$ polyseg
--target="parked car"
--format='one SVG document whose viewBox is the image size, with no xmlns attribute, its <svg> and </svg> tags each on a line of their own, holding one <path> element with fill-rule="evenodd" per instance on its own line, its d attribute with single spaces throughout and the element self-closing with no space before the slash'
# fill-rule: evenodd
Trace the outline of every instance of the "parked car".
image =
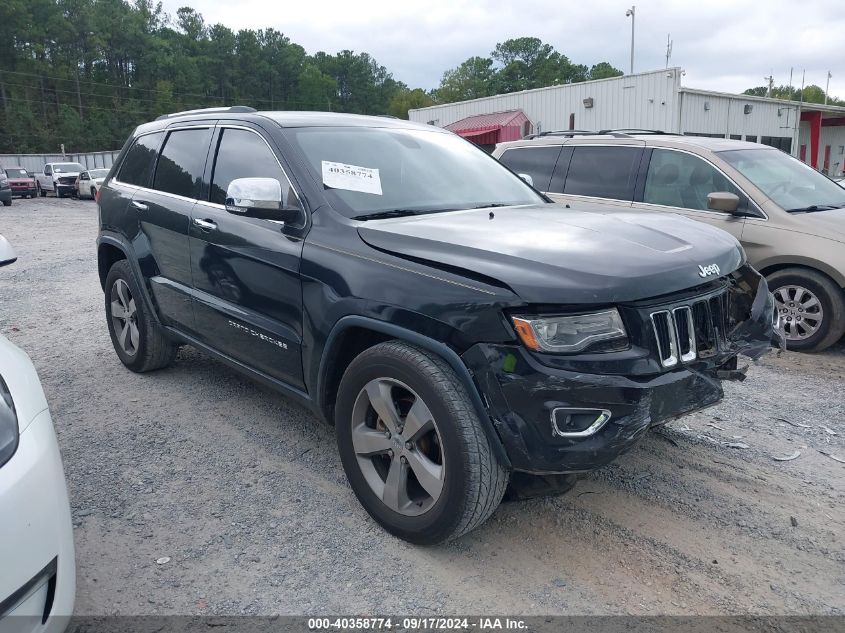
<svg viewBox="0 0 845 633">
<path fill-rule="evenodd" d="M 76 180 L 79 174 L 86 169 L 80 163 L 68 162 L 45 163 L 42 173 L 36 176 L 36 185 L 40 196 L 45 197 L 49 192 L 53 192 L 57 197 L 61 198 L 68 194 L 74 194 L 76 190 Z"/>
<path fill-rule="evenodd" d="M 95 199 L 98 191 L 108 173 L 109 169 L 93 169 L 83 171 L 79 174 L 76 183 L 77 196 L 81 198 L 88 198 Z"/>
<path fill-rule="evenodd" d="M 842 189 L 822 174 L 778 149 L 743 141 L 653 133 L 611 131 L 605 134 L 551 133 L 499 145 L 493 154 L 512 170 L 530 176 L 535 187 L 557 201 L 577 205 L 581 209 L 613 207 L 617 209 L 675 213 L 726 230 L 742 242 L 751 265 L 766 275 L 783 322 L 788 348 L 803 351 L 822 351 L 843 337 L 845 328 L 845 198 Z"/>
<path fill-rule="evenodd" d="M 35 197 L 36 193 L 36 188 L 35 179 L 31 174 L 21 167 L 16 166 L 14 167 L 6 167 L 4 170 L 7 176 L 11 190 L 13 196 L 19 196 L 24 198 L 31 197 Z"/>
<path fill-rule="evenodd" d="M 47 402 L 35 369 L 25 353 L 0 334 L 0 518 L 0 630 L 61 632 L 65 629 L 73 610 L 75 595 L 75 566 L 73 533 L 67 491 L 61 458 Z M 15 254 L 6 240 L 0 235 L 0 267 L 15 262 Z"/>
<path fill-rule="evenodd" d="M 9 180 L 4 170 L 0 167 L 0 200 L 4 206 L 10 206 L 12 203 L 12 192 Z"/>
<path fill-rule="evenodd" d="M 456 537 L 481 524 L 496 509 L 508 485 L 514 497 L 568 489 L 578 473 L 605 465 L 634 444 L 650 426 L 721 400 L 723 379 L 743 378 L 736 354 L 761 355 L 777 335 L 773 302 L 764 279 L 748 265 L 739 243 L 727 232 L 679 217 L 608 210 L 600 215 L 554 205 L 484 152 L 447 131 L 390 118 L 320 113 L 259 112 L 236 107 L 165 116 L 135 129 L 100 191 L 98 257 L 107 326 L 118 359 L 133 372 L 146 372 L 172 364 L 177 344 L 190 344 L 311 407 L 320 418 L 334 424 L 340 456 L 352 489 L 371 516 L 390 532 L 415 543 L 432 543 Z"/>
</svg>

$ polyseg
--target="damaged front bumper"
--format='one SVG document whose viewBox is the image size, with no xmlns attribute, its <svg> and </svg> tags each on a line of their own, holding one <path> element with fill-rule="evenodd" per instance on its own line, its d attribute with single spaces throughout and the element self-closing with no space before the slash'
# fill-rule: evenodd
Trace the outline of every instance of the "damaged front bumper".
<svg viewBox="0 0 845 633">
<path fill-rule="evenodd" d="M 755 359 L 784 340 L 775 323 L 774 301 L 763 277 L 747 265 L 722 282 L 681 296 L 618 307 L 626 320 L 631 344 L 628 350 L 567 356 L 531 353 L 519 344 L 476 344 L 462 356 L 473 373 L 514 470 L 531 473 L 576 473 L 602 467 L 633 446 L 651 425 L 715 404 L 723 398 L 722 379 L 744 379 L 744 372 L 736 366 L 739 353 Z M 713 347 L 699 350 L 668 367 L 660 354 L 659 334 L 650 315 L 657 311 L 701 304 L 725 311 L 713 317 Z M 675 339 L 687 331 L 674 331 Z"/>
</svg>

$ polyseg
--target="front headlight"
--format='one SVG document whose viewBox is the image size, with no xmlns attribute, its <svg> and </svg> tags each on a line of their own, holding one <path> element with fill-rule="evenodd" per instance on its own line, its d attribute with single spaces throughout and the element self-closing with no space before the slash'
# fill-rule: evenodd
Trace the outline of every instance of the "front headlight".
<svg viewBox="0 0 845 633">
<path fill-rule="evenodd" d="M 627 343 L 627 334 L 618 311 L 614 308 L 606 311 L 577 315 L 536 317 L 512 317 L 512 321 L 523 344 L 531 350 L 548 352 L 569 353 L 581 351 L 600 342 L 617 341 L 621 344 Z"/>
<path fill-rule="evenodd" d="M 7 385 L 0 375 L 0 466 L 6 463 L 16 451 L 19 439 L 19 431 L 17 417 L 13 401 Z"/>
</svg>

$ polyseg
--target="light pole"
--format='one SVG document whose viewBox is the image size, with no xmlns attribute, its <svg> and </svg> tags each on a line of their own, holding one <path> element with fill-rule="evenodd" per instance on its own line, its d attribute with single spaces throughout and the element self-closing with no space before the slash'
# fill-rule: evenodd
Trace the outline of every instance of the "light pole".
<svg viewBox="0 0 845 633">
<path fill-rule="evenodd" d="M 827 80 L 824 99 L 824 103 L 826 106 L 828 101 L 829 85 L 830 79 L 832 75 L 830 71 L 828 71 L 827 76 Z"/>
<path fill-rule="evenodd" d="M 635 26 L 635 5 L 632 5 L 632 7 L 626 11 L 626 16 L 631 18 L 631 42 L 630 65 L 630 74 L 633 74 L 634 70 L 634 48 Z"/>
</svg>

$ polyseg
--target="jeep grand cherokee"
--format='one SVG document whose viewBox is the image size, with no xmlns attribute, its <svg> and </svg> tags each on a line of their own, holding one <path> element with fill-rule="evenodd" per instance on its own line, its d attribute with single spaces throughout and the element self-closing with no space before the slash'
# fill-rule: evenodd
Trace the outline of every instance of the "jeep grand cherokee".
<svg viewBox="0 0 845 633">
<path fill-rule="evenodd" d="M 387 118 L 321 113 L 265 112 L 239 106 L 165 116 L 134 131 L 101 189 L 98 258 L 109 332 L 117 355 L 129 369 L 140 373 L 170 365 L 180 344 L 190 344 L 305 403 L 333 427 L 349 485 L 372 517 L 393 534 L 419 544 L 455 538 L 484 522 L 508 490 L 516 497 L 567 489 L 578 473 L 601 467 L 632 446 L 651 426 L 722 399 L 721 379 L 742 377 L 736 354 L 760 355 L 775 335 L 772 297 L 735 239 L 723 231 L 683 218 L 620 212 L 588 213 L 552 203 L 497 161 L 448 131 Z"/>
</svg>

